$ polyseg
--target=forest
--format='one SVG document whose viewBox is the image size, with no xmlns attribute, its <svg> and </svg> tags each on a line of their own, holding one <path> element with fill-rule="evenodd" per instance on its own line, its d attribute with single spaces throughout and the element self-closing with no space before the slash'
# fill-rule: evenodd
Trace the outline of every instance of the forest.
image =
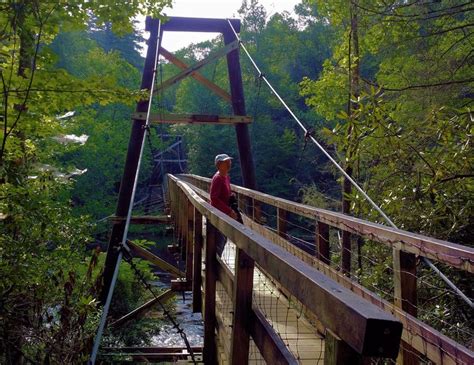
<svg viewBox="0 0 474 365">
<path fill-rule="evenodd" d="M 138 101 L 149 97 L 139 87 L 144 61 L 145 33 L 134 23 L 138 16 L 151 16 L 167 21 L 164 9 L 173 1 L 124 1 L 120 7 L 113 0 L 83 1 L 8 0 L 0 3 L 0 73 L 2 97 L 0 103 L 0 363 L 83 363 L 89 356 L 100 316 L 99 293 L 106 246 L 107 218 L 114 214 L 130 131 L 130 118 Z M 474 227 L 474 38 L 474 8 L 468 0 L 409 1 L 401 0 L 302 0 L 292 11 L 270 15 L 257 0 L 243 0 L 238 14 L 242 22 L 241 39 L 273 86 L 316 138 L 401 229 L 473 247 Z M 258 190 L 279 197 L 353 215 L 374 222 L 385 223 L 382 217 L 341 175 L 305 135 L 267 87 L 246 57 L 240 56 L 247 114 L 254 120 L 249 124 Z M 231 174 L 233 184 L 241 183 L 235 134 L 233 126 L 191 125 L 163 125 L 152 129 L 139 182 L 139 189 L 146 189 L 153 166 L 152 154 L 169 146 L 159 135 L 181 136 L 185 147 L 188 173 L 209 177 L 216 171 L 213 162 L 216 153 L 227 153 L 236 158 Z M 466 346 L 474 346 L 474 313 L 457 298 L 445 295 L 443 281 L 433 276 L 429 284 L 437 288 L 436 295 L 419 293 L 426 321 Z M 231 106 L 190 77 L 156 96 L 153 109 L 165 113 L 232 114 Z M 111 315 L 117 319 L 149 295 L 139 287 L 129 268 L 123 267 Z M 381 291 L 390 285 L 383 276 L 388 252 L 367 243 L 357 249 L 378 259 L 358 280 Z M 212 40 L 191 45 L 174 53 L 189 65 L 212 54 L 223 46 L 222 36 Z M 157 330 L 161 321 L 138 321 L 130 330 L 109 335 L 108 342 L 141 343 L 141 332 Z M 226 60 L 221 59 L 203 68 L 202 74 L 225 90 L 229 89 Z M 443 270 L 470 298 L 474 298 L 473 277 L 443 266 Z M 156 81 L 158 85 L 178 72 L 179 68 L 161 58 Z M 148 278 L 152 277 L 147 263 L 138 264 Z M 420 264 L 420 272 L 430 275 Z"/>
</svg>

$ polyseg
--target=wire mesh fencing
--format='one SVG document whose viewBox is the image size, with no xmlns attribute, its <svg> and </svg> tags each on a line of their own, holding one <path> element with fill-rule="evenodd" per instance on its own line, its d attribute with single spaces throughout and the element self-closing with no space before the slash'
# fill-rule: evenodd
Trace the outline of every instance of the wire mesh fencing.
<svg viewBox="0 0 474 365">
<path fill-rule="evenodd" d="M 317 329 L 306 317 L 304 313 L 304 307 L 291 296 L 284 294 L 280 285 L 257 267 L 254 271 L 253 290 L 253 307 L 260 311 L 282 342 L 300 364 L 323 364 L 324 358 L 324 340 L 322 334 L 318 333 Z M 219 336 L 223 343 L 224 352 L 230 353 L 231 330 L 233 309 L 231 299 L 218 281 L 216 299 L 216 315 L 218 316 Z M 234 243 L 228 240 L 227 241 L 221 257 L 222 261 L 232 273 L 235 273 L 235 265 L 236 247 Z M 261 364 L 265 363 L 255 343 L 251 340 L 249 356 L 250 363 Z"/>
</svg>

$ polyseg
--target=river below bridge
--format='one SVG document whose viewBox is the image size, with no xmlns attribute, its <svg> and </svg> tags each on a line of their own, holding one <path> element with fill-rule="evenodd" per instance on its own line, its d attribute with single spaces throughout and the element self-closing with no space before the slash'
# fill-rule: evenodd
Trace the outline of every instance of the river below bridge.
<svg viewBox="0 0 474 365">
<path fill-rule="evenodd" d="M 190 346 L 195 347 L 203 346 L 204 332 L 204 327 L 201 313 L 193 313 L 192 308 L 192 292 L 185 292 L 184 296 L 180 293 L 175 293 L 174 302 L 170 301 L 173 305 L 174 309 L 171 313 L 175 320 L 183 330 L 189 342 Z M 160 328 L 160 332 L 152 336 L 151 341 L 151 346 L 162 347 L 185 347 L 185 343 L 177 331 L 173 326 L 169 320 L 164 317 L 163 320 L 163 324 Z M 170 287 L 161 281 L 153 283 L 158 287 L 165 289 Z"/>
</svg>

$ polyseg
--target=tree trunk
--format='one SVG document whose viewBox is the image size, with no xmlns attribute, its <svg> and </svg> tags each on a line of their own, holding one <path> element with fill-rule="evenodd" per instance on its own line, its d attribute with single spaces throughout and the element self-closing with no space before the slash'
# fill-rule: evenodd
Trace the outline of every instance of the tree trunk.
<svg viewBox="0 0 474 365">
<path fill-rule="evenodd" d="M 347 108 L 347 113 L 349 117 L 349 123 L 351 123 L 354 117 L 354 112 L 357 108 L 357 103 L 352 100 L 357 100 L 360 94 L 359 87 L 360 74 L 359 51 L 358 29 L 357 6 L 357 1 L 355 0 L 350 4 L 350 26 L 349 49 L 349 88 Z M 350 277 L 351 265 L 351 237 L 349 232 L 342 231 L 342 272 Z M 358 152 L 354 150 L 352 145 L 355 140 L 355 132 L 351 126 L 348 128 L 348 146 L 346 149 L 346 157 L 345 170 L 348 175 L 352 177 L 353 167 L 352 166 L 354 155 Z M 344 177 L 342 192 L 342 213 L 346 214 L 350 214 L 350 195 L 352 191 L 352 185 L 348 178 Z"/>
</svg>

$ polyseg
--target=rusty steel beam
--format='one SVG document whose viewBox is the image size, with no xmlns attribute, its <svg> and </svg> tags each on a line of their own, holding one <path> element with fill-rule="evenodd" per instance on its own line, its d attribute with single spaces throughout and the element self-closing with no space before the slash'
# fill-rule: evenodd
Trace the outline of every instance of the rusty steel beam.
<svg viewBox="0 0 474 365">
<path fill-rule="evenodd" d="M 229 25 L 227 19 L 198 18 L 188 17 L 168 17 L 168 20 L 162 26 L 164 31 L 174 31 L 197 32 L 201 32 L 222 33 L 229 29 Z M 240 32 L 241 23 L 239 19 L 230 19 L 232 25 L 237 32 Z M 153 19 L 154 22 L 158 20 Z"/>
<path fill-rule="evenodd" d="M 243 183 L 244 186 L 251 189 L 256 189 L 256 185 L 255 168 L 251 148 L 250 136 L 247 124 L 237 124 L 235 126 Z M 239 50 L 237 49 L 227 54 L 227 60 L 233 111 L 235 115 L 246 116 L 246 111 L 243 86 L 240 63 Z M 230 28 L 228 28 L 224 33 L 224 41 L 227 46 L 238 40 Z"/>
</svg>

